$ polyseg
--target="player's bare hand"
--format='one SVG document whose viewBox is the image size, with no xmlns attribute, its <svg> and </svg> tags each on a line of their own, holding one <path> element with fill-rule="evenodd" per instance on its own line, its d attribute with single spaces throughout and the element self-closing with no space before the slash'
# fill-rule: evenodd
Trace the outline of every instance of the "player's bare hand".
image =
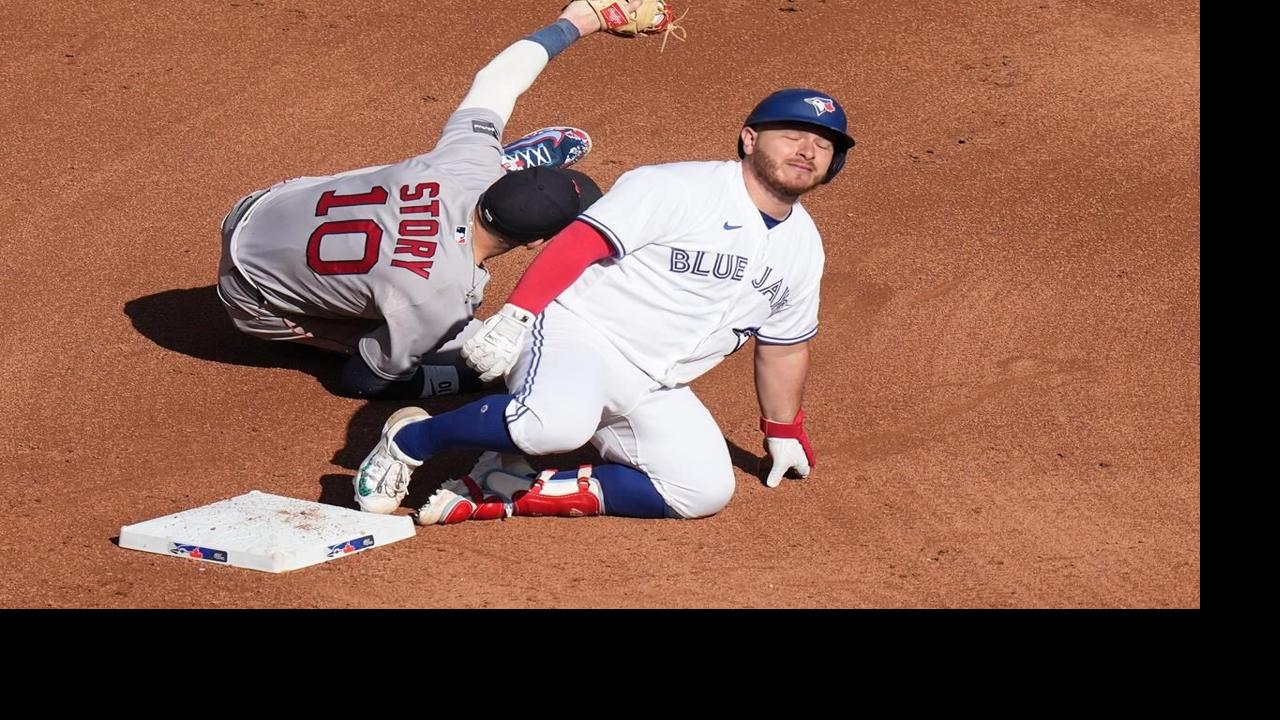
<svg viewBox="0 0 1280 720">
<path fill-rule="evenodd" d="M 468 366 L 477 372 L 482 382 L 490 382 L 506 374 L 515 363 L 526 341 L 531 326 L 535 318 L 534 314 L 508 302 L 499 312 L 485 321 L 481 329 L 464 343 L 461 353 Z"/>
</svg>

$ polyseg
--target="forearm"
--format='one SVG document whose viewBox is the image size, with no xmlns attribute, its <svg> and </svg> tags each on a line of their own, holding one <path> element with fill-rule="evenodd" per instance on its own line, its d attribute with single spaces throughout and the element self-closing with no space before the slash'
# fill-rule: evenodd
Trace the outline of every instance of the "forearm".
<svg viewBox="0 0 1280 720">
<path fill-rule="evenodd" d="M 459 106 L 459 110 L 478 107 L 490 109 L 501 116 L 504 126 L 509 119 L 518 96 L 528 89 L 550 59 L 542 46 L 528 40 L 520 40 L 503 51 L 478 73 L 467 95 Z"/>
<path fill-rule="evenodd" d="M 762 417 L 777 423 L 789 423 L 793 421 L 801 408 L 810 360 L 809 342 L 805 342 L 794 345 L 765 345 L 757 342 L 755 353 L 755 384 Z"/>
<path fill-rule="evenodd" d="M 591 265 L 610 256 L 612 248 L 596 229 L 582 221 L 574 221 L 544 248 L 522 276 L 507 302 L 536 315 L 540 313 Z"/>
<path fill-rule="evenodd" d="M 478 107 L 491 109 L 501 117 L 504 125 L 509 119 L 517 98 L 530 87 L 550 60 L 580 38 L 599 30 L 599 22 L 594 13 L 581 2 L 572 2 L 555 22 L 512 44 L 478 72 L 468 93 L 458 109 Z"/>
</svg>

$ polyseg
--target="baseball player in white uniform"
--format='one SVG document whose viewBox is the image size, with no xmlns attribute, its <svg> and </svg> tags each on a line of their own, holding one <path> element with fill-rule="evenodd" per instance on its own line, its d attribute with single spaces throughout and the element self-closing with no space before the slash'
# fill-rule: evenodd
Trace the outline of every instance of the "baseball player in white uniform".
<svg viewBox="0 0 1280 720">
<path fill-rule="evenodd" d="M 489 276 L 483 262 L 519 246 L 536 247 L 566 226 L 601 193 L 587 176 L 551 166 L 572 164 L 589 148 L 589 137 L 571 128 L 552 128 L 534 133 L 504 149 L 499 139 L 517 100 L 551 59 L 581 37 L 602 29 L 600 16 L 583 0 L 569 3 L 556 22 L 509 46 L 477 74 L 468 94 L 447 122 L 434 150 L 393 165 L 363 168 L 327 177 L 301 177 L 243 197 L 222 221 L 223 249 L 217 292 L 237 328 L 256 337 L 302 343 L 351 355 L 341 374 L 344 395 L 373 398 L 415 398 L 481 389 L 481 382 L 460 359 L 461 343 L 481 326 L 473 318 Z M 522 170 L 503 177 L 504 167 Z"/>
<path fill-rule="evenodd" d="M 400 410 L 386 422 L 381 439 L 354 477 L 357 501 L 366 511 L 392 512 L 404 497 L 413 468 L 442 450 L 471 447 L 490 451 L 468 477 L 447 482 L 415 515 L 421 525 L 524 515 L 664 517 L 697 518 L 718 513 L 733 495 L 734 477 L 727 446 L 712 416 L 687 385 L 755 337 L 755 382 L 771 468 L 765 483 L 775 488 L 788 471 L 805 478 L 816 462 L 803 426 L 801 403 L 809 362 L 809 343 L 818 331 L 819 291 L 824 259 L 820 235 L 798 198 L 837 176 L 852 145 L 844 110 L 830 95 L 809 89 L 786 89 L 768 96 L 748 116 L 740 132 L 738 162 L 691 162 L 643 167 L 624 174 L 610 191 L 551 241 L 522 277 L 507 304 L 464 344 L 463 354 L 484 380 L 504 374 L 511 394 L 491 396 L 434 418 L 416 406 Z M 597 448 L 606 463 L 529 477 L 528 466 L 500 454 L 548 454 L 573 450 L 589 442 Z"/>
</svg>

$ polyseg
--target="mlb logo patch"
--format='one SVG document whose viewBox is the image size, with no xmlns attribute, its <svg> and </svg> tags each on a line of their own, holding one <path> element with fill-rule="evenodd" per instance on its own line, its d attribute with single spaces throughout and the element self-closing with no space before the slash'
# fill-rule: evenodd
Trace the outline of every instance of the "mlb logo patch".
<svg viewBox="0 0 1280 720">
<path fill-rule="evenodd" d="M 836 113 L 836 107 L 834 102 L 831 98 L 817 97 L 811 97 L 804 100 L 816 109 L 816 115 L 820 116 L 827 112 Z"/>
</svg>

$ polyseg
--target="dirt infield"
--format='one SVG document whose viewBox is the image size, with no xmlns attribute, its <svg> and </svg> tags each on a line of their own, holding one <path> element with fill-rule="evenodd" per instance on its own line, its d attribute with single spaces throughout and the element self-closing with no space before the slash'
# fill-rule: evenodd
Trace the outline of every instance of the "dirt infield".
<svg viewBox="0 0 1280 720">
<path fill-rule="evenodd" d="M 840 178 L 804 201 L 824 235 L 828 266 L 806 411 L 819 462 L 813 478 L 769 490 L 752 474 L 761 451 L 749 353 L 738 353 L 693 386 L 722 425 L 738 469 L 736 497 L 720 516 L 699 521 L 521 519 L 420 529 L 415 539 L 281 577 L 125 550 L 113 543 L 120 526 L 256 490 L 350 506 L 350 476 L 397 403 L 364 403 L 331 395 L 340 367 L 332 358 L 243 338 L 233 330 L 214 296 L 221 216 L 240 195 L 281 179 L 396 161 L 428 149 L 477 69 L 509 43 L 553 17 L 560 3 L 496 2 L 503 12 L 477 28 L 472 2 L 238 0 L 162 4 L 111 0 L 34 3 L 0 0 L 1 125 L 0 232 L 0 469 L 7 481 L 0 555 L 0 607 L 1200 607 L 1200 23 L 1198 2 L 692 0 L 686 43 L 589 37 L 555 60 L 518 104 L 506 137 L 556 123 L 589 128 L 598 146 L 582 167 L 608 188 L 625 169 L 646 163 L 731 157 L 740 121 L 763 94 L 786 85 L 819 86 L 844 102 L 858 144 Z M 409 501 L 422 502 L 437 482 L 470 466 L 462 452 L 432 461 L 417 477 Z M 498 261 L 483 315 L 498 307 L 530 256 L 516 252 Z M 433 412 L 461 403 L 428 401 Z"/>
</svg>

